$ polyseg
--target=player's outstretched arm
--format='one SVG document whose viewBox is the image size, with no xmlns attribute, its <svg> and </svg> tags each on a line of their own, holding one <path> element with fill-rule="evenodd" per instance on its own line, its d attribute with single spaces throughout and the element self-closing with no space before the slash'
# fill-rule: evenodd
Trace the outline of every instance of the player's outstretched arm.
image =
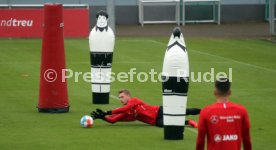
<svg viewBox="0 0 276 150">
<path fill-rule="evenodd" d="M 124 113 L 128 111 L 135 106 L 135 102 L 131 101 L 130 100 L 127 104 L 121 107 L 117 108 L 113 110 L 112 109 L 112 114 L 117 114 Z"/>
<path fill-rule="evenodd" d="M 124 121 L 124 119 L 126 115 L 124 114 L 112 114 L 114 115 L 105 116 L 104 120 L 108 122 L 113 124 L 119 121 Z"/>
<path fill-rule="evenodd" d="M 96 109 L 96 111 L 92 111 L 91 116 L 94 120 L 99 119 L 101 119 L 107 122 L 112 123 L 112 124 L 117 122 L 120 121 L 131 121 L 133 120 L 128 120 L 130 119 L 126 118 L 126 114 L 123 113 L 119 114 L 115 114 L 111 115 L 111 111 L 104 111 L 100 109 Z"/>
</svg>

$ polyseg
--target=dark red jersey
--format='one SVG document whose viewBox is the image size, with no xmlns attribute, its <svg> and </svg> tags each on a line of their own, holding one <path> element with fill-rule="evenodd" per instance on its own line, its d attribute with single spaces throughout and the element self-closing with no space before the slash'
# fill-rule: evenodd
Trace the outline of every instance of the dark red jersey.
<svg viewBox="0 0 276 150">
<path fill-rule="evenodd" d="M 127 104 L 123 106 L 116 109 L 112 110 L 112 115 L 108 116 L 105 117 L 105 120 L 111 123 L 114 123 L 118 121 L 133 121 L 138 120 L 151 125 L 156 125 L 156 120 L 158 113 L 159 107 L 161 106 L 151 106 L 145 103 L 141 100 L 137 98 L 133 98 L 129 100 Z"/>
<path fill-rule="evenodd" d="M 207 136 L 207 150 L 241 150 L 241 142 L 243 142 L 243 146 L 244 150 L 251 150 L 250 132 L 250 128 L 249 119 L 247 111 L 243 106 L 229 102 L 225 103 L 216 103 L 212 105 L 208 106 L 201 110 L 198 127 L 198 133 L 196 149 L 199 150 L 204 150 L 205 136 Z"/>
</svg>

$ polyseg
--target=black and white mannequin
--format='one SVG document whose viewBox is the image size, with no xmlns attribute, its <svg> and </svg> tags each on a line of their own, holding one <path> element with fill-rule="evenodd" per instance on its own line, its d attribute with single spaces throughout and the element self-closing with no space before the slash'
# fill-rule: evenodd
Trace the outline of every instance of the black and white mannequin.
<svg viewBox="0 0 276 150">
<path fill-rule="evenodd" d="M 115 42 L 115 36 L 113 31 L 108 25 L 108 14 L 104 11 L 99 11 L 96 15 L 97 21 L 96 25 L 92 30 L 90 33 L 89 38 L 90 53 L 91 63 L 91 74 L 92 94 L 93 104 L 108 104 L 109 102 L 110 85 L 111 79 L 112 61 L 113 53 Z"/>
<path fill-rule="evenodd" d="M 163 106 L 164 116 L 163 114 L 164 122 L 164 139 L 175 140 L 183 139 L 186 112 L 187 96 L 189 81 L 188 83 L 189 77 L 189 66 L 188 55 L 184 39 L 180 29 L 178 27 L 174 29 L 169 41 L 166 51 L 163 64 L 163 80 L 162 84 L 163 98 Z"/>
</svg>

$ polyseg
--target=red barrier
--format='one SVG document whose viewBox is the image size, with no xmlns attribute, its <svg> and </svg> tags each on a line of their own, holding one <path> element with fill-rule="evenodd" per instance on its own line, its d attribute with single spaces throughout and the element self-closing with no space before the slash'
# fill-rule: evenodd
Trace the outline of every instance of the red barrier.
<svg viewBox="0 0 276 150">
<path fill-rule="evenodd" d="M 68 96 L 67 87 L 67 82 L 62 80 L 62 70 L 66 68 L 65 65 L 65 51 L 64 47 L 63 24 L 63 8 L 61 4 L 45 4 L 44 9 L 45 14 L 44 15 L 44 25 L 42 43 L 42 50 L 40 80 L 39 102 L 38 107 L 38 112 L 55 113 L 61 113 L 70 111 L 69 110 Z"/>
<path fill-rule="evenodd" d="M 0 9 L 0 37 L 42 37 L 43 15 L 43 11 L 42 7 L 37 9 Z M 70 8 L 64 8 L 63 12 L 64 16 L 64 37 L 88 37 L 89 31 L 89 10 L 85 8 L 78 8 L 74 9 Z"/>
</svg>

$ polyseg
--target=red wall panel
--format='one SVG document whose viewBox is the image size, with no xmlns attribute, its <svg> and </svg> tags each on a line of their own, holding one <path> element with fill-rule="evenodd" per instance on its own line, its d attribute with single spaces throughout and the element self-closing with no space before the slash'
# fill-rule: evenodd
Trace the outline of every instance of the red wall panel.
<svg viewBox="0 0 276 150">
<path fill-rule="evenodd" d="M 43 11 L 42 7 L 37 9 L 0 9 L 0 37 L 42 37 L 43 19 Z M 64 8 L 63 12 L 64 30 L 64 36 L 67 37 L 87 37 L 89 33 L 89 10 L 85 8 L 86 9 L 70 9 Z"/>
</svg>

